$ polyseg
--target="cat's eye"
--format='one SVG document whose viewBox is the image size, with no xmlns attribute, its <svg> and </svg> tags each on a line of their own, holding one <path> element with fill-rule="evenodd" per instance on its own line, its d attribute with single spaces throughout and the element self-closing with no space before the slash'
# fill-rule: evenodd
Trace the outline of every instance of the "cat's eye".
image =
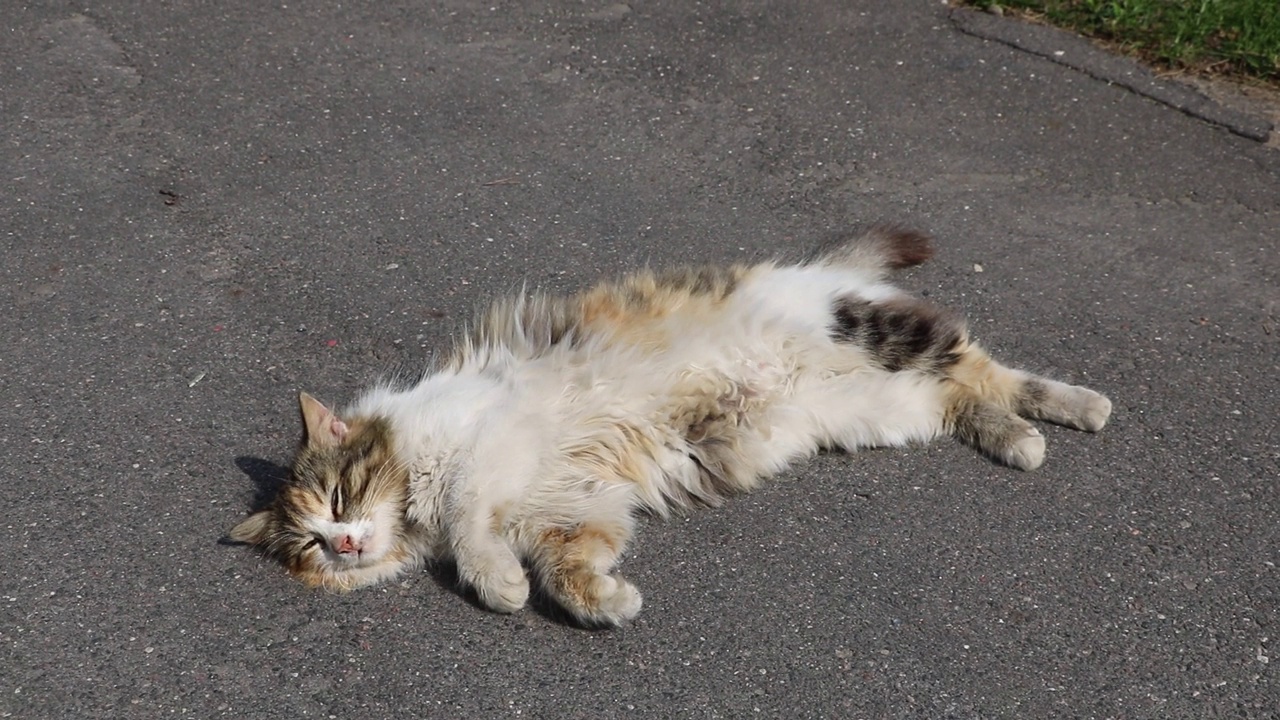
<svg viewBox="0 0 1280 720">
<path fill-rule="evenodd" d="M 331 495 L 331 510 L 335 520 L 340 520 L 343 512 L 344 498 L 342 491 L 341 486 L 335 486 Z"/>
<path fill-rule="evenodd" d="M 310 548 L 318 546 L 323 544 L 323 539 L 319 537 L 313 537 L 310 541 L 303 545 L 302 550 L 303 551 L 309 550 Z"/>
</svg>

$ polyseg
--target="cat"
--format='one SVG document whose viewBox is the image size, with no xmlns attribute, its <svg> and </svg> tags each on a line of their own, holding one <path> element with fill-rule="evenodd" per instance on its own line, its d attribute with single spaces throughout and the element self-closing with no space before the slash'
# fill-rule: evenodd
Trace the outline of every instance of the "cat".
<svg viewBox="0 0 1280 720">
<path fill-rule="evenodd" d="M 306 584 L 342 591 L 391 579 L 428 560 L 454 560 L 461 580 L 493 611 L 513 612 L 527 604 L 531 577 L 580 624 L 614 626 L 638 615 L 642 594 L 613 570 L 633 533 L 638 512 L 664 516 L 679 509 L 718 503 L 818 450 L 903 445 L 949 434 L 999 462 L 1027 471 L 1042 465 L 1046 442 L 1026 417 L 1093 432 L 1107 423 L 1112 403 L 1099 393 L 1002 366 L 971 340 L 961 318 L 887 284 L 888 271 L 921 264 L 934 253 L 928 236 L 895 227 L 878 227 L 818 251 L 803 262 L 640 272 L 569 297 L 524 293 L 498 302 L 482 313 L 448 359 L 409 387 L 376 384 L 339 415 L 306 393 L 299 395 L 304 434 L 287 481 L 269 506 L 250 515 L 229 533 L 234 541 L 260 546 Z"/>
</svg>

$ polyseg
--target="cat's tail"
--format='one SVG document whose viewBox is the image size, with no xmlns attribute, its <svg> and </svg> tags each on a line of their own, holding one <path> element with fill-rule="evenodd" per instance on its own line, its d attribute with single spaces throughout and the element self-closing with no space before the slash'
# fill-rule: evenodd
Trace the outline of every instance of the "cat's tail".
<svg viewBox="0 0 1280 720">
<path fill-rule="evenodd" d="M 876 225 L 862 233 L 852 236 L 845 234 L 834 236 L 822 244 L 811 253 L 808 263 L 858 269 L 884 275 L 889 271 L 916 266 L 930 259 L 934 253 L 931 239 L 925 234 L 896 225 Z"/>
</svg>

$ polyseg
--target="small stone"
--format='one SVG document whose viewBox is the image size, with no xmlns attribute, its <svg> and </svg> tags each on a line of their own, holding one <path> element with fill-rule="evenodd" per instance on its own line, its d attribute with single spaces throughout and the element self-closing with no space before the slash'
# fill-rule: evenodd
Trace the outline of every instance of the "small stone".
<svg viewBox="0 0 1280 720">
<path fill-rule="evenodd" d="M 631 13 L 632 9 L 627 3 L 615 3 L 588 14 L 587 19 L 597 21 L 618 21 L 623 19 Z"/>
</svg>

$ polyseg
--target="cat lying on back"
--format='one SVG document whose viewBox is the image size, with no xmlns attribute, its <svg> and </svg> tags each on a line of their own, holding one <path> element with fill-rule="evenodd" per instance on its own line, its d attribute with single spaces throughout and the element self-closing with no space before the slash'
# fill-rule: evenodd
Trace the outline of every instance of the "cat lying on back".
<svg viewBox="0 0 1280 720">
<path fill-rule="evenodd" d="M 882 227 L 797 265 L 772 264 L 639 273 L 568 298 L 528 295 L 498 302 L 484 314 L 447 363 L 407 389 L 375 386 L 339 415 L 304 393 L 300 399 L 304 436 L 288 481 L 269 507 L 251 515 L 231 531 L 231 539 L 262 546 L 308 585 L 345 590 L 386 580 L 431 559 L 451 559 L 485 606 L 504 613 L 523 607 L 531 589 L 522 560 L 549 595 L 585 624 L 616 624 L 634 617 L 641 609 L 641 593 L 613 570 L 634 529 L 637 510 L 663 515 L 695 505 L 713 505 L 822 448 L 898 446 L 949 434 L 1010 467 L 1031 470 L 1044 461 L 1045 440 L 1025 417 L 1097 432 L 1107 421 L 1112 404 L 1098 393 L 1004 367 L 970 340 L 962 320 L 884 282 L 886 271 L 920 264 L 933 254 L 928 238 Z"/>
</svg>

